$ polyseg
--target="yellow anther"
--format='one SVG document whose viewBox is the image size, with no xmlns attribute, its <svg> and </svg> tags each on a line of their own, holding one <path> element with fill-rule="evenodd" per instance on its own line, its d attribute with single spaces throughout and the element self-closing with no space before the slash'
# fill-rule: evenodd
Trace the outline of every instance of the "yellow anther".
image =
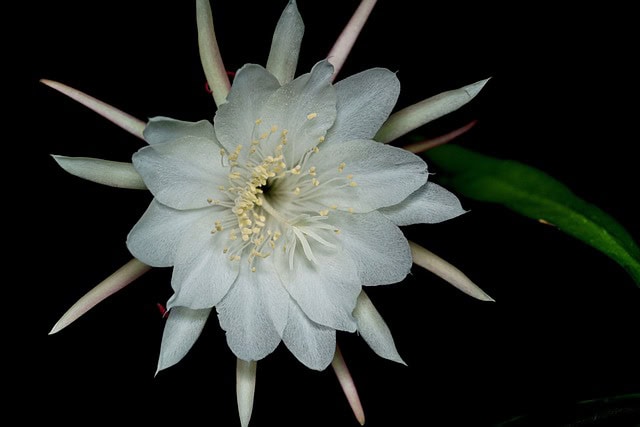
<svg viewBox="0 0 640 427">
<path fill-rule="evenodd" d="M 273 241 L 277 241 L 281 236 L 281 232 L 277 231 L 275 233 L 274 231 L 273 237 Z"/>
<path fill-rule="evenodd" d="M 352 181 L 348 184 L 352 187 L 356 187 L 357 185 L 358 184 L 354 181 Z"/>
<path fill-rule="evenodd" d="M 296 187 L 293 191 L 293 192 L 295 195 L 299 195 L 301 191 L 299 187 Z"/>
<path fill-rule="evenodd" d="M 336 204 L 332 204 L 330 207 L 330 209 L 334 210 L 337 209 L 338 206 Z"/>
<path fill-rule="evenodd" d="M 347 175 L 346 178 L 350 180 L 353 179 L 353 175 L 351 174 Z"/>
<path fill-rule="evenodd" d="M 302 166 L 298 165 L 291 169 L 291 173 L 295 175 L 296 175 L 300 174 L 301 168 L 301 167 Z"/>
<path fill-rule="evenodd" d="M 341 230 L 337 229 L 332 230 L 337 234 L 341 233 L 340 232 L 340 231 Z"/>
<path fill-rule="evenodd" d="M 346 167 L 346 163 L 342 162 L 344 163 L 342 163 L 338 166 L 338 170 L 339 172 L 343 172 L 344 168 Z"/>
<path fill-rule="evenodd" d="M 222 191 L 226 191 L 225 187 L 221 185 L 219 187 L 218 185 L 218 190 Z"/>
<path fill-rule="evenodd" d="M 278 126 L 276 125 L 272 125 L 271 128 L 271 132 L 274 133 L 278 130 Z"/>
<path fill-rule="evenodd" d="M 319 152 L 319 148 L 316 146 L 314 146 L 312 150 L 313 152 L 317 154 Z"/>
<path fill-rule="evenodd" d="M 267 138 L 270 135 L 269 132 L 265 132 L 261 134 L 260 133 L 259 139 L 263 140 Z"/>
<path fill-rule="evenodd" d="M 309 174 L 312 176 L 316 176 L 316 167 L 311 167 L 309 170 Z"/>
<path fill-rule="evenodd" d="M 231 255 L 229 259 L 232 261 L 238 261 L 242 258 L 238 255 Z"/>
<path fill-rule="evenodd" d="M 325 141 L 325 136 L 321 136 L 320 138 L 319 136 L 318 142 L 321 143 Z"/>
<path fill-rule="evenodd" d="M 251 266 L 251 271 L 254 272 L 256 272 L 256 268 L 254 265 L 252 268 Z"/>
<path fill-rule="evenodd" d="M 317 187 L 318 186 L 320 185 L 319 179 L 318 181 L 316 178 L 313 178 L 312 181 L 312 185 Z"/>
<path fill-rule="evenodd" d="M 311 113 L 307 115 L 307 120 L 311 120 L 316 118 L 318 114 L 316 113 Z"/>
<path fill-rule="evenodd" d="M 258 125 L 260 125 L 262 123 L 262 119 L 258 118 L 260 119 L 255 120 L 255 124 Z"/>
<path fill-rule="evenodd" d="M 322 216 L 327 216 L 329 215 L 329 211 L 330 210 L 327 209 L 319 211 L 319 214 Z"/>
<path fill-rule="evenodd" d="M 287 135 L 289 132 L 289 130 L 285 129 L 283 129 L 281 134 L 283 137 Z"/>
<path fill-rule="evenodd" d="M 224 149 L 220 149 L 219 153 L 220 153 L 221 156 L 224 156 L 226 153 Z"/>
<path fill-rule="evenodd" d="M 224 254 L 228 253 L 229 249 L 230 248 L 226 247 L 224 248 L 223 249 L 223 254 Z"/>
<path fill-rule="evenodd" d="M 348 210 L 349 213 L 352 214 L 354 213 L 354 209 L 351 207 L 349 207 Z"/>
<path fill-rule="evenodd" d="M 211 204 L 213 203 L 213 199 L 211 198 L 207 198 L 207 203 Z"/>
</svg>

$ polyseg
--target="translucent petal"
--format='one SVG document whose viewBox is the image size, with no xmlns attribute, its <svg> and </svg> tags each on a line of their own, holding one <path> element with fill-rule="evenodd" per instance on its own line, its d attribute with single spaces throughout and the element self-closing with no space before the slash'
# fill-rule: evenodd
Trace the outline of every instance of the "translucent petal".
<svg viewBox="0 0 640 427">
<path fill-rule="evenodd" d="M 396 103 L 400 92 L 400 83 L 395 74 L 386 69 L 374 68 L 348 77 L 335 84 L 337 99 L 337 116 L 334 124 L 327 134 L 326 139 L 330 141 L 342 142 L 357 139 L 372 139 L 382 125 L 388 118 Z"/>
<path fill-rule="evenodd" d="M 281 286 L 268 280 L 263 280 L 261 272 L 252 273 L 247 263 L 241 260 L 241 272 L 229 292 L 217 306 L 218 315 L 221 327 L 226 332 L 227 342 L 231 349 L 238 358 L 248 361 L 260 360 L 275 350 L 281 339 L 281 335 L 274 325 L 271 316 L 273 299 L 265 296 L 269 291 L 269 286 Z M 285 307 L 288 297 L 285 292 L 281 299 L 281 304 Z"/>
<path fill-rule="evenodd" d="M 230 261 L 229 256 L 224 253 L 227 237 L 221 233 L 211 234 L 215 227 L 216 216 L 213 214 L 202 217 L 193 223 L 183 234 L 175 253 L 175 263 L 172 278 L 172 286 L 175 292 L 168 302 L 168 307 L 179 306 L 185 306 L 193 309 L 208 308 L 216 305 L 227 293 L 238 275 L 239 269 L 238 263 Z"/>
<path fill-rule="evenodd" d="M 331 362 L 334 356 L 336 345 L 336 333 L 334 329 L 323 326 L 311 321 L 294 301 L 290 298 L 289 319 L 283 335 L 283 340 L 288 349 L 293 353 L 296 358 L 309 368 L 317 370 L 324 370 Z"/>
<path fill-rule="evenodd" d="M 382 127 L 374 139 L 386 143 L 393 141 L 419 127 L 458 109 L 473 99 L 482 89 L 489 79 L 485 79 L 461 88 L 441 93 L 405 108 L 393 114 Z"/>
<path fill-rule="evenodd" d="M 228 167 L 223 167 L 219 146 L 211 139 L 189 136 L 168 142 L 154 144 L 143 148 L 133 155 L 133 162 L 134 166 L 151 192 L 161 203 L 176 209 L 192 209 L 210 206 L 214 200 L 226 200 L 227 196 L 217 187 L 228 183 Z"/>
<path fill-rule="evenodd" d="M 170 310 L 163 333 L 157 370 L 158 372 L 176 364 L 186 355 L 195 343 L 202 331 L 210 314 L 211 309 L 192 310 L 186 307 L 175 307 Z"/>
<path fill-rule="evenodd" d="M 215 216 L 215 210 L 209 208 L 182 211 L 167 207 L 153 199 L 148 208 L 127 236 L 127 247 L 134 256 L 147 264 L 156 267 L 166 267 L 173 266 L 175 262 L 175 255 L 179 244 L 187 230 L 197 221 Z"/>
<path fill-rule="evenodd" d="M 216 140 L 215 134 L 212 123 L 206 120 L 195 122 L 182 121 L 166 117 L 159 116 L 150 118 L 144 130 L 144 139 L 150 144 L 159 144 L 176 140 L 186 136 L 196 137 Z"/>
<path fill-rule="evenodd" d="M 405 363 L 400 356 L 397 350 L 391 333 L 386 323 L 364 291 L 363 290 L 358 298 L 357 304 L 354 313 L 358 326 L 358 332 L 376 354 L 381 357 L 403 364 Z"/>
<path fill-rule="evenodd" d="M 399 226 L 403 226 L 421 223 L 437 223 L 454 218 L 466 212 L 462 207 L 457 197 L 452 193 L 440 186 L 430 181 L 422 187 L 414 192 L 399 204 L 381 209 L 380 212 L 392 221 Z"/>
<path fill-rule="evenodd" d="M 338 177 L 345 183 L 340 189 L 328 186 L 326 191 L 321 191 L 313 200 L 326 206 L 336 205 L 338 209 L 359 212 L 368 212 L 383 207 L 396 205 L 426 183 L 427 179 L 427 165 L 421 158 L 402 149 L 367 140 L 356 140 L 345 142 L 334 142 L 328 141 L 320 147 L 319 153 L 315 154 L 312 159 L 317 166 L 319 183 Z M 352 174 L 352 180 L 345 178 Z M 356 184 L 350 184 L 351 180 Z"/>
<path fill-rule="evenodd" d="M 142 179 L 131 163 L 123 162 L 118 162 L 100 159 L 83 157 L 69 157 L 57 155 L 52 155 L 57 164 L 67 172 L 73 175 L 93 182 L 118 188 L 137 189 L 143 190 L 147 188 Z"/>
<path fill-rule="evenodd" d="M 297 8 L 295 0 L 291 0 L 283 12 L 279 20 L 274 33 L 272 41 L 271 48 L 267 62 L 266 69 L 277 78 L 281 85 L 283 85 L 291 81 L 294 77 L 297 65 L 301 42 L 304 32 L 304 24 Z"/>
</svg>

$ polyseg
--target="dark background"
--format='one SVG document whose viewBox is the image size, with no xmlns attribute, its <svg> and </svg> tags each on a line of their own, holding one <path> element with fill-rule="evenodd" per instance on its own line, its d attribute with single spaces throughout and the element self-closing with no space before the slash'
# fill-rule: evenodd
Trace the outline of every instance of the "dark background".
<svg viewBox="0 0 640 427">
<path fill-rule="evenodd" d="M 49 157 L 49 153 L 127 161 L 142 142 L 76 103 L 37 82 L 41 78 L 55 79 L 86 92 L 142 119 L 160 114 L 190 121 L 213 117 L 215 104 L 206 92 L 198 55 L 193 1 L 161 2 L 145 1 L 39 2 L 25 12 L 23 62 L 28 68 L 28 122 L 17 145 L 28 148 L 30 170 L 36 171 L 37 186 L 15 179 L 27 210 L 28 227 L 18 227 L 21 243 L 14 261 L 22 273 L 17 288 L 26 294 L 17 306 L 21 311 L 17 324 L 26 363 L 6 367 L 20 379 L 12 394 L 24 420 L 45 418 L 48 422 L 140 421 L 143 425 L 180 420 L 185 424 L 204 420 L 205 425 L 238 425 L 235 398 L 235 360 L 214 317 L 188 356 L 178 365 L 154 377 L 163 323 L 155 303 L 165 303 L 170 295 L 170 270 L 155 270 L 106 301 L 56 336 L 46 334 L 62 313 L 83 294 L 131 258 L 123 242 L 150 200 L 149 193 L 103 187 L 65 174 Z M 520 414 L 535 413 L 548 425 L 571 416 L 577 401 L 640 391 L 637 342 L 640 295 L 630 276 L 606 256 L 550 228 L 499 207 L 461 198 L 470 214 L 443 224 L 407 228 L 407 235 L 461 268 L 498 302 L 492 304 L 475 301 L 419 267 L 401 284 L 370 289 L 369 294 L 393 332 L 407 368 L 376 357 L 357 335 L 339 334 L 339 342 L 360 392 L 369 425 L 490 426 Z M 636 147 L 637 143 L 637 30 L 631 26 L 632 13 L 614 5 L 565 9 L 540 3 L 501 6 L 380 0 L 343 70 L 342 77 L 377 65 L 397 71 L 403 87 L 398 107 L 492 76 L 482 93 L 466 107 L 419 130 L 423 136 L 436 136 L 479 118 L 478 126 L 455 142 L 493 156 L 516 159 L 546 171 L 619 220 L 637 240 L 640 236 Z M 330 369 L 320 373 L 306 369 L 283 346 L 259 364 L 253 425 L 357 425 Z M 273 29 L 286 1 L 247 2 L 213 1 L 216 30 L 227 69 L 234 70 L 248 62 L 265 64 Z M 328 52 L 358 1 L 298 1 L 306 27 L 298 71 L 305 72 Z"/>
</svg>

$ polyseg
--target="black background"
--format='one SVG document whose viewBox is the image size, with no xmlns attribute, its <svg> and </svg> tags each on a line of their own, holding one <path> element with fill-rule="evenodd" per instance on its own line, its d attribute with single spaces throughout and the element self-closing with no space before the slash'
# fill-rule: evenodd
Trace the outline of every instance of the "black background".
<svg viewBox="0 0 640 427">
<path fill-rule="evenodd" d="M 213 116 L 215 105 L 205 89 L 197 48 L 194 5 L 192 1 L 164 2 L 39 2 L 22 13 L 27 71 L 28 122 L 15 145 L 28 149 L 29 171 L 35 171 L 37 184 L 14 178 L 26 211 L 15 258 L 22 273 L 15 286 L 26 294 L 19 303 L 18 330 L 27 365 L 6 366 L 20 377 L 13 396 L 24 420 L 45 416 L 48 422 L 141 421 L 144 425 L 177 420 L 217 425 L 238 425 L 235 398 L 235 361 L 214 318 L 188 356 L 178 365 L 154 377 L 163 322 L 155 303 L 164 303 L 170 295 L 170 270 L 155 270 L 100 305 L 61 333 L 47 337 L 48 330 L 73 302 L 130 258 L 124 243 L 126 235 L 151 200 L 148 193 L 102 187 L 65 174 L 49 157 L 49 153 L 126 161 L 143 143 L 81 106 L 37 82 L 41 77 L 57 80 L 84 91 L 142 119 L 159 115 L 194 121 Z M 475 301 L 418 267 L 402 284 L 370 289 L 369 294 L 393 332 L 407 368 L 376 357 L 357 335 L 339 334 L 338 339 L 360 392 L 369 425 L 489 426 L 519 414 L 538 413 L 551 425 L 577 401 L 640 391 L 637 342 L 640 295 L 631 278 L 609 258 L 553 229 L 496 206 L 461 199 L 470 213 L 444 224 L 407 228 L 406 234 L 456 265 L 498 301 L 492 304 Z M 516 159 L 546 171 L 618 219 L 637 240 L 640 236 L 636 166 L 637 122 L 637 31 L 631 25 L 632 12 L 613 5 L 560 9 L 539 2 L 498 7 L 485 4 L 407 2 L 380 0 L 341 74 L 345 76 L 377 65 L 397 71 L 403 87 L 398 107 L 492 76 L 482 93 L 464 108 L 419 130 L 423 136 L 436 136 L 479 118 L 478 126 L 455 142 L 494 156 Z M 259 364 L 253 425 L 357 425 L 330 369 L 321 373 L 306 369 L 282 347 Z M 216 30 L 227 69 L 234 70 L 248 62 L 265 64 L 272 32 L 285 1 L 246 2 L 217 1 L 212 3 Z M 354 1 L 298 1 L 306 28 L 298 70 L 303 73 L 326 55 L 358 2 Z"/>
</svg>

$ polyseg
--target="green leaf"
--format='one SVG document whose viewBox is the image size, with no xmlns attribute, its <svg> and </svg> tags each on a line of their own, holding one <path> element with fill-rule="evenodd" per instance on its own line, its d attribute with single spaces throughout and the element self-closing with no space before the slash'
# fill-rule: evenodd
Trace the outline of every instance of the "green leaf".
<svg viewBox="0 0 640 427">
<path fill-rule="evenodd" d="M 569 188 L 544 172 L 516 161 L 498 159 L 484 155 L 453 145 L 445 145 L 429 151 L 425 154 L 433 164 L 442 172 L 440 183 L 471 199 L 501 204 L 525 216 L 549 223 L 568 234 L 603 252 L 626 269 L 640 287 L 640 250 L 628 232 L 613 218 L 597 207 L 576 196 Z"/>
</svg>

